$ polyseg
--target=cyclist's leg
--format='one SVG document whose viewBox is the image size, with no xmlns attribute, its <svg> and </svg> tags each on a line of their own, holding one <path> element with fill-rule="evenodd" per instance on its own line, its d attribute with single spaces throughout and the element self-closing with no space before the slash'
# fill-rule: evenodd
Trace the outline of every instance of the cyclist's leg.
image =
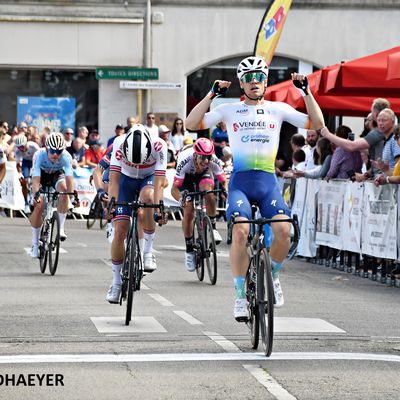
<svg viewBox="0 0 400 400">
<path fill-rule="evenodd" d="M 58 208 L 57 206 L 59 216 L 60 226 L 60 238 L 63 242 L 67 237 L 64 228 L 65 223 L 68 210 L 68 204 L 69 196 L 63 195 L 58 197 Z M 60 174 L 57 179 L 55 185 L 55 189 L 60 192 L 67 192 L 67 187 L 64 174 Z"/>
<path fill-rule="evenodd" d="M 34 207 L 33 211 L 30 216 L 29 219 L 31 225 L 32 235 L 32 243 L 31 256 L 35 258 L 39 257 L 38 245 L 41 228 L 43 221 L 42 215 L 44 206 L 43 198 L 39 203 L 34 202 Z M 38 178 L 37 176 L 32 179 Z"/>
<path fill-rule="evenodd" d="M 185 264 L 186 268 L 189 272 L 193 272 L 196 268 L 196 255 L 194 251 L 194 224 L 195 216 L 194 203 L 192 198 L 186 198 L 186 204 L 182 207 L 183 211 L 182 229 L 184 234 L 186 250 L 185 251 Z M 181 186 L 179 188 L 180 192 L 188 191 L 191 192 L 196 191 L 195 176 L 193 175 L 186 174 L 183 181 Z"/>
<path fill-rule="evenodd" d="M 284 305 L 284 300 L 279 278 L 279 274 L 290 248 L 290 236 L 291 224 L 287 222 L 280 223 L 273 223 L 271 226 L 274 236 L 271 247 L 270 252 L 272 263 L 273 279 L 273 283 L 275 295 L 275 306 L 280 307 Z M 290 218 L 290 211 L 283 199 L 281 194 L 276 184 L 274 186 L 275 178 L 272 174 L 268 174 L 272 176 L 265 178 L 265 187 L 273 189 L 264 194 L 263 199 L 259 203 L 259 207 L 262 215 L 265 217 L 275 219 L 285 219 Z"/>
<path fill-rule="evenodd" d="M 120 272 L 124 261 L 125 253 L 125 246 L 124 242 L 126 238 L 130 224 L 130 219 L 131 211 L 129 207 L 125 206 L 117 206 L 115 210 L 115 216 L 113 220 L 114 224 L 114 236 L 111 247 L 111 254 L 113 278 L 112 283 L 107 293 L 106 300 L 113 304 L 118 303 L 121 291 L 121 287 L 122 281 Z M 118 201 L 123 202 L 129 202 L 133 201 L 136 195 L 138 181 L 121 174 L 119 188 Z"/>
<path fill-rule="evenodd" d="M 245 279 L 248 267 L 249 259 L 246 247 L 247 238 L 249 233 L 249 224 L 237 224 L 233 226 L 232 235 L 232 243 L 230 251 L 230 262 L 234 281 L 236 301 L 235 300 L 234 317 L 240 321 L 245 320 L 248 316 L 247 303 L 245 289 Z M 243 220 L 251 218 L 251 205 L 245 193 L 241 190 L 240 179 L 234 174 L 229 184 L 227 216 L 229 222 L 231 215 L 235 215 L 236 220 Z"/>
<path fill-rule="evenodd" d="M 141 211 L 142 218 L 143 232 L 144 243 L 143 244 L 143 253 L 144 269 L 146 272 L 150 272 L 154 271 L 157 267 L 155 258 L 153 252 L 153 245 L 155 234 L 155 222 L 153 216 L 155 210 L 151 208 L 147 208 Z M 150 204 L 154 202 L 154 193 L 153 176 L 149 176 L 143 180 L 140 186 L 140 193 L 139 197 L 141 202 L 145 203 Z"/>
</svg>

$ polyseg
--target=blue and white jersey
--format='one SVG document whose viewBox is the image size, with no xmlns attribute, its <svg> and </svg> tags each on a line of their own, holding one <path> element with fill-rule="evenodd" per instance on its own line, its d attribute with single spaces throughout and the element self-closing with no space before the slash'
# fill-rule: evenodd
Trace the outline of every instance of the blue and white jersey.
<svg viewBox="0 0 400 400">
<path fill-rule="evenodd" d="M 272 173 L 275 173 L 275 161 L 279 145 L 280 133 L 281 126 L 283 121 L 288 122 L 299 128 L 310 128 L 310 122 L 308 115 L 299 112 L 289 105 L 281 102 L 276 102 L 265 101 L 261 105 L 248 105 L 243 102 L 229 103 L 218 106 L 209 112 L 205 114 L 201 128 L 209 128 L 222 121 L 226 123 L 230 147 L 232 151 L 234 168 L 234 172 L 254 170 L 261 170 Z"/>
<path fill-rule="evenodd" d="M 60 158 L 54 163 L 49 160 L 47 153 L 46 148 L 42 148 L 34 154 L 33 160 L 32 177 L 41 176 L 41 170 L 47 173 L 51 174 L 63 169 L 65 176 L 73 176 L 72 161 L 72 157 L 67 151 L 63 151 Z"/>
</svg>

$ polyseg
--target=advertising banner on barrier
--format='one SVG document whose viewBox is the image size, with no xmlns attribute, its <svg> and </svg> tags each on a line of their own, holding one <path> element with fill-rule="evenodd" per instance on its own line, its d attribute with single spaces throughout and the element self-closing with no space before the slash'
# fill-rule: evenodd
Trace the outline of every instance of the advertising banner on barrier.
<svg viewBox="0 0 400 400">
<path fill-rule="evenodd" d="M 364 189 L 364 183 L 348 182 L 345 185 L 344 205 L 343 209 L 342 238 L 343 250 L 361 254 L 361 238 L 362 216 L 362 208 Z"/>
<path fill-rule="evenodd" d="M 298 254 L 305 257 L 316 257 L 315 227 L 316 221 L 316 202 L 318 190 L 320 182 L 317 180 L 308 180 L 307 185 L 306 196 L 304 205 L 303 210 L 304 208 L 300 230 L 300 238 L 298 248 Z M 297 192 L 297 186 L 296 189 Z"/>
<path fill-rule="evenodd" d="M 0 207 L 15 210 L 23 210 L 25 205 L 24 197 L 23 197 L 21 185 L 19 181 L 19 174 L 16 167 L 16 162 L 12 161 L 8 161 L 6 164 L 6 174 L 0 186 Z"/>
<path fill-rule="evenodd" d="M 74 213 L 84 215 L 88 215 L 90 210 L 90 206 L 97 192 L 94 186 L 90 185 L 90 177 L 94 169 L 88 168 L 75 168 L 73 178 L 74 176 L 75 189 L 77 190 L 80 203 L 80 207 L 74 209 Z"/>
<path fill-rule="evenodd" d="M 364 189 L 363 215 L 362 234 L 362 253 L 372 256 L 382 258 L 393 259 L 397 259 L 397 224 L 394 222 L 397 221 L 397 186 L 391 185 L 387 185 L 376 187 L 373 183 L 367 182 Z"/>
<path fill-rule="evenodd" d="M 338 249 L 342 249 L 342 231 L 343 209 L 343 200 L 345 188 L 345 183 L 340 181 L 333 181 L 327 182 L 323 180 L 320 183 L 320 187 L 318 193 L 317 214 L 316 237 L 316 243 L 319 245 L 323 245 Z"/>
</svg>

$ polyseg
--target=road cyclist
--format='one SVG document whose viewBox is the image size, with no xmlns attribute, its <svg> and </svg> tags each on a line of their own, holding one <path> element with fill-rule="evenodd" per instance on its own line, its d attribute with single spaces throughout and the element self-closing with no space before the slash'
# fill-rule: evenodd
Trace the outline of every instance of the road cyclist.
<svg viewBox="0 0 400 400">
<path fill-rule="evenodd" d="M 212 191 L 214 188 L 214 174 L 221 185 L 225 186 L 226 180 L 222 162 L 218 159 L 214 153 L 214 145 L 212 141 L 206 138 L 198 138 L 193 146 L 189 146 L 179 153 L 177 163 L 176 171 L 171 192 L 172 196 L 181 203 L 183 210 L 183 216 L 182 227 L 186 245 L 185 262 L 186 269 L 190 272 L 196 271 L 196 255 L 192 245 L 194 245 L 193 236 L 195 213 L 193 198 L 187 196 L 183 196 L 183 192 Z M 206 206 L 207 214 L 210 218 L 213 230 L 214 237 L 216 244 L 220 243 L 222 239 L 216 228 L 216 205 L 215 194 L 211 192 L 204 196 Z"/>
<path fill-rule="evenodd" d="M 110 163 L 110 170 L 108 194 L 109 199 L 115 199 L 116 203 L 134 202 L 138 197 L 141 203 L 158 204 L 163 198 L 164 183 L 165 179 L 167 154 L 167 145 L 161 138 L 152 138 L 144 126 L 140 124 L 135 124 L 124 134 L 114 139 L 113 150 Z M 125 247 L 124 242 L 127 236 L 130 225 L 131 209 L 127 206 L 116 206 L 114 212 L 114 236 L 111 247 L 111 252 L 113 279 L 105 299 L 112 304 L 118 304 L 120 300 L 122 284 L 121 271 L 125 256 Z M 153 251 L 153 242 L 155 234 L 155 220 L 162 224 L 167 223 L 165 215 L 161 215 L 160 209 L 146 208 L 143 212 L 144 243 L 141 243 L 143 256 L 144 271 L 149 273 L 154 271 L 157 267 L 156 261 Z"/>
<path fill-rule="evenodd" d="M 262 217 L 274 219 L 288 219 L 290 212 L 279 191 L 275 174 L 275 160 L 278 149 L 282 122 L 286 121 L 299 128 L 320 130 L 324 125 L 323 115 L 309 89 L 307 77 L 297 73 L 292 74 L 293 83 L 303 96 L 308 115 L 299 112 L 287 104 L 280 102 L 272 102 L 264 100 L 269 70 L 263 58 L 250 56 L 242 60 L 237 67 L 237 78 L 246 99 L 239 102 L 222 104 L 207 112 L 214 98 L 225 95 L 232 82 L 218 80 L 214 82 L 209 92 L 200 103 L 195 106 L 186 119 L 186 127 L 191 130 L 209 128 L 221 122 L 226 123 L 234 167 L 229 183 L 227 207 L 227 219 L 234 215 L 236 220 L 251 219 L 251 202 L 257 203 Z M 247 321 L 249 316 L 248 303 L 246 299 L 245 282 L 249 261 L 246 243 L 249 232 L 249 224 L 236 224 L 233 228 L 233 234 L 230 259 L 234 282 L 236 299 L 234 309 L 234 316 L 237 321 Z M 274 292 L 276 308 L 282 306 L 284 302 L 283 295 L 279 279 L 279 274 L 290 247 L 290 238 L 291 224 L 287 222 L 271 224 L 274 237 L 271 247 Z"/>
<path fill-rule="evenodd" d="M 40 193 L 40 188 L 51 188 L 59 192 L 67 192 L 72 194 L 68 196 L 60 196 L 58 203 L 58 211 L 60 230 L 60 240 L 65 241 L 67 237 L 64 227 L 69 205 L 69 196 L 75 205 L 74 187 L 72 163 L 72 157 L 65 149 L 65 141 L 62 133 L 53 133 L 46 138 L 45 147 L 36 152 L 33 158 L 32 177 L 32 192 L 34 196 L 33 202 L 34 208 L 30 217 L 30 221 L 32 229 L 32 247 L 30 255 L 34 258 L 39 258 L 38 246 L 40 233 L 43 221 L 43 202 Z"/>
</svg>

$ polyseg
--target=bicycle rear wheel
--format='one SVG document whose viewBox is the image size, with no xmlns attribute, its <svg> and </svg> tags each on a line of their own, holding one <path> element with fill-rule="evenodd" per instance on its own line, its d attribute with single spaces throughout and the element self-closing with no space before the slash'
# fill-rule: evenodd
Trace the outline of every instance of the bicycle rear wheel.
<svg viewBox="0 0 400 400">
<path fill-rule="evenodd" d="M 272 277 L 272 272 L 270 255 L 264 247 L 259 254 L 257 269 L 257 298 L 260 329 L 264 352 L 268 358 L 271 354 L 273 345 L 274 317 L 274 297 Z"/>
<path fill-rule="evenodd" d="M 195 226 L 193 236 L 193 240 L 195 244 L 196 252 L 196 273 L 199 280 L 199 281 L 203 281 L 204 277 L 204 251 L 202 235 L 203 235 L 203 231 L 202 226 L 200 221 L 197 217 L 195 221 Z"/>
<path fill-rule="evenodd" d="M 51 219 L 48 246 L 49 270 L 51 275 L 54 275 L 57 269 L 59 256 L 60 238 L 60 225 L 58 212 L 54 211 Z"/>
<path fill-rule="evenodd" d="M 87 224 L 87 229 L 90 229 L 94 224 L 96 220 L 97 216 L 97 208 L 98 206 L 97 195 L 93 200 L 90 207 L 89 213 L 87 216 L 87 221 L 86 226 Z"/>
<path fill-rule="evenodd" d="M 139 267 L 139 262 L 140 252 L 138 256 L 139 249 L 137 247 L 136 228 L 135 224 L 131 229 L 127 243 L 124 267 L 128 273 L 126 281 L 127 287 L 127 303 L 125 323 L 128 326 L 131 320 L 134 293 L 136 289 L 137 281 L 137 271 Z M 136 221 L 133 221 L 132 224 L 136 223 Z"/>
<path fill-rule="evenodd" d="M 46 238 L 47 232 L 46 234 L 45 224 L 43 224 L 41 229 L 39 243 L 39 259 L 40 269 L 41 273 L 45 273 L 46 269 L 48 256 L 48 252 L 46 250 Z"/>
<path fill-rule="evenodd" d="M 247 300 L 249 304 L 249 320 L 247 323 L 249 330 L 252 347 L 254 349 L 258 349 L 259 339 L 259 330 L 260 332 L 258 305 L 256 299 L 256 276 L 255 269 L 253 265 L 254 261 L 253 257 L 250 262 L 251 263 L 248 271 L 246 275 L 246 294 Z"/>
<path fill-rule="evenodd" d="M 216 247 L 213 230 L 210 218 L 207 216 L 203 219 L 204 237 L 203 235 L 204 241 L 204 251 L 207 270 L 211 284 L 215 286 L 217 279 L 217 258 Z"/>
</svg>

